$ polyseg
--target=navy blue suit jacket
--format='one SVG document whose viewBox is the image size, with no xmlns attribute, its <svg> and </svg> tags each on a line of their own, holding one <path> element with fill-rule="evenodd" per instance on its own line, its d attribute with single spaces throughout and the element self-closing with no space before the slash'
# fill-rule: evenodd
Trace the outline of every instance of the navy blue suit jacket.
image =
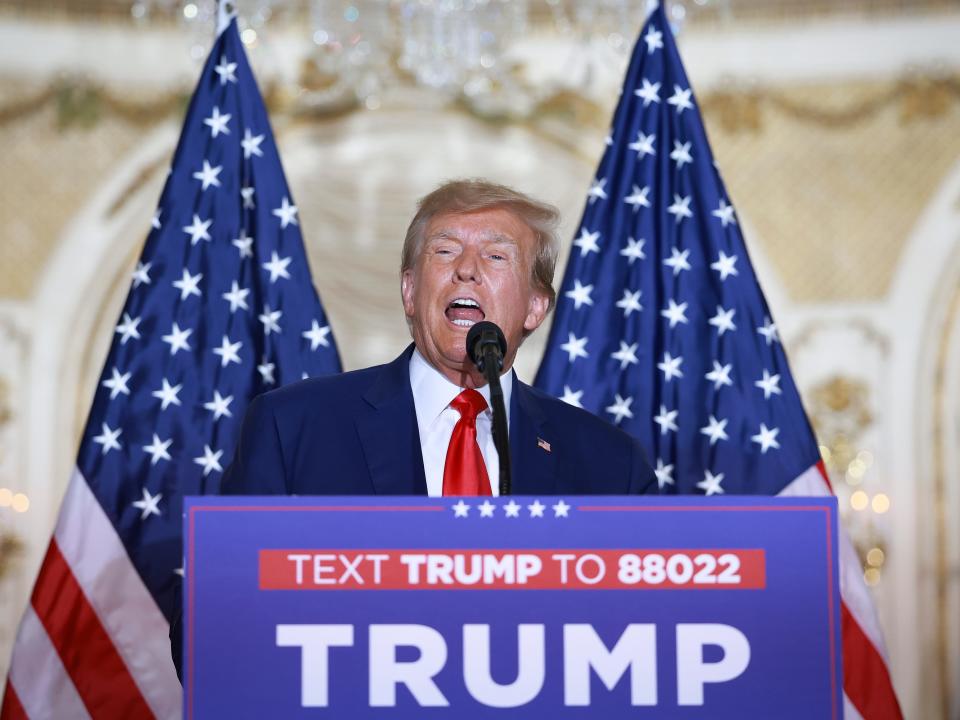
<svg viewBox="0 0 960 720">
<path fill-rule="evenodd" d="M 247 410 L 234 459 L 222 478 L 221 494 L 265 495 L 270 494 L 323 495 L 423 495 L 427 493 L 416 414 L 408 374 L 413 345 L 390 364 L 296 383 L 256 397 Z M 570 406 L 514 379 L 510 413 L 510 437 L 513 495 L 602 494 L 632 494 L 658 491 L 654 475 L 637 440 L 607 422 L 581 409 Z"/>
</svg>

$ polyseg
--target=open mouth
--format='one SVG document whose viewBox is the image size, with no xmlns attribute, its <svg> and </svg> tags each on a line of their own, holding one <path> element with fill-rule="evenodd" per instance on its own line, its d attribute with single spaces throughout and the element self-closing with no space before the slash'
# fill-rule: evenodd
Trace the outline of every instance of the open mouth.
<svg viewBox="0 0 960 720">
<path fill-rule="evenodd" d="M 445 311 L 446 317 L 456 326 L 468 328 L 474 324 L 483 320 L 485 315 L 477 301 L 470 298 L 454 298 L 448 305 Z"/>
</svg>

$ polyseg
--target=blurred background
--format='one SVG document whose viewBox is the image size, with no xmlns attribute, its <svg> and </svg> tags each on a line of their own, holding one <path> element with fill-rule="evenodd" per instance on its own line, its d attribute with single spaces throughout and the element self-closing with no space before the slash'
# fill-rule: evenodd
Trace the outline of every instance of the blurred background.
<svg viewBox="0 0 960 720">
<path fill-rule="evenodd" d="M 673 0 L 667 7 L 716 155 L 779 329 L 884 626 L 894 680 L 907 718 L 960 718 L 960 0 Z M 244 42 L 264 93 L 301 222 L 313 272 L 347 370 L 392 359 L 408 340 L 399 300 L 399 248 L 416 200 L 446 178 L 485 175 L 556 203 L 564 214 L 564 261 L 600 154 L 626 63 L 648 8 L 641 0 L 244 0 L 237 3 Z M 19 618 L 45 551 L 106 351 L 171 158 L 188 97 L 213 39 L 215 4 L 209 0 L 0 0 L 0 678 L 4 675 Z M 522 378 L 531 382 L 547 335 L 544 330 L 526 342 L 517 365 Z"/>
</svg>

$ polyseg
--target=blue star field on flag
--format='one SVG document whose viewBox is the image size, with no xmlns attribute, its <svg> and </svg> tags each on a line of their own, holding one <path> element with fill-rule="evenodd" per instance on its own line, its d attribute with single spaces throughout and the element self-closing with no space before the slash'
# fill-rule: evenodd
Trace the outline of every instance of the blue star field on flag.
<svg viewBox="0 0 960 720">
<path fill-rule="evenodd" d="M 569 258 L 547 347 L 535 384 L 539 388 L 608 419 L 640 440 L 656 470 L 661 493 L 775 494 L 820 460 L 818 449 L 787 364 L 780 338 L 748 257 L 738 220 L 713 158 L 700 114 L 661 3 L 648 19 L 635 48 L 603 154 Z"/>
<path fill-rule="evenodd" d="M 340 372 L 340 359 L 323 309 L 312 282 L 295 205 L 287 185 L 265 108 L 233 20 L 217 38 L 190 104 L 180 141 L 104 367 L 80 447 L 78 467 L 114 525 L 142 579 L 168 618 L 173 609 L 173 590 L 182 567 L 181 534 L 182 496 L 216 493 L 223 470 L 231 460 L 245 408 L 254 395 L 304 377 Z"/>
</svg>

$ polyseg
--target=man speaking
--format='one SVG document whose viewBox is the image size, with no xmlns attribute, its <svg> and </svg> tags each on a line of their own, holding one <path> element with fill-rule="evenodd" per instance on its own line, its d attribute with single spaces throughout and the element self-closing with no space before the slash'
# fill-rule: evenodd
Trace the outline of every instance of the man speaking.
<svg viewBox="0 0 960 720">
<path fill-rule="evenodd" d="M 246 413 L 235 458 L 222 479 L 222 494 L 497 495 L 501 459 L 495 449 L 490 387 L 467 351 L 467 335 L 474 324 L 488 320 L 501 328 L 506 342 L 501 379 L 515 495 L 655 493 L 655 477 L 637 441 L 605 421 L 520 383 L 511 368 L 520 343 L 540 326 L 556 301 L 552 283 L 558 253 L 556 209 L 508 188 L 482 180 L 449 181 L 422 199 L 405 237 L 401 267 L 401 296 L 414 342 L 393 363 L 296 383 L 256 397 Z"/>
</svg>

